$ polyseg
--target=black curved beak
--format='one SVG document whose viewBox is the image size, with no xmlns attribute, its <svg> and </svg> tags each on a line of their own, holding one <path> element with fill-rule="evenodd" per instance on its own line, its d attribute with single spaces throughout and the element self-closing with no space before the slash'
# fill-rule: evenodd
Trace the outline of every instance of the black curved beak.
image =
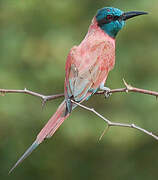
<svg viewBox="0 0 158 180">
<path fill-rule="evenodd" d="M 125 21 L 136 16 L 148 14 L 147 12 L 143 12 L 133 11 L 129 11 L 131 12 L 126 12 L 122 14 L 122 19 Z"/>
</svg>

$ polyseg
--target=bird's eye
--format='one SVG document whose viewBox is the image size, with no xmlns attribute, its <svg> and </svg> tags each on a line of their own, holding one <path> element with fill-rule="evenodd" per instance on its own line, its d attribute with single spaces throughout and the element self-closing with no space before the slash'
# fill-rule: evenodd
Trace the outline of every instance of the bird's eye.
<svg viewBox="0 0 158 180">
<path fill-rule="evenodd" d="M 108 20 L 112 20 L 113 18 L 113 16 L 111 15 L 107 15 L 106 19 Z"/>
</svg>

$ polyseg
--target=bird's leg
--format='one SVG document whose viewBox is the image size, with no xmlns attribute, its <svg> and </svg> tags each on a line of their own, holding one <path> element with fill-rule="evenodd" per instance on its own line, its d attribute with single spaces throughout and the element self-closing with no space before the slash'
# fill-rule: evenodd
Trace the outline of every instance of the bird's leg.
<svg viewBox="0 0 158 180">
<path fill-rule="evenodd" d="M 108 92 L 110 92 L 110 88 L 104 86 L 104 83 L 101 83 L 99 88 L 101 88 L 99 89 L 105 92 L 104 94 L 106 99 L 107 98 L 111 96 L 111 93 Z"/>
</svg>

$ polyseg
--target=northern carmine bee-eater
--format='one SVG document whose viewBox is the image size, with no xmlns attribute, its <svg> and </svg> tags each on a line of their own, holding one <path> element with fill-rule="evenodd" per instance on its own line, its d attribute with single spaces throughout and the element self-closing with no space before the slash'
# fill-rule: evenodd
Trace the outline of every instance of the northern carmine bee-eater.
<svg viewBox="0 0 158 180">
<path fill-rule="evenodd" d="M 55 113 L 44 127 L 40 132 L 34 142 L 16 163 L 12 168 L 10 172 L 30 154 L 44 139 L 49 138 L 54 134 L 59 127 L 70 114 L 72 110 L 76 107 L 76 104 L 73 104 L 71 100 L 78 102 L 82 102 L 90 97 L 99 89 L 106 91 L 110 89 L 104 86 L 108 75 L 109 71 L 113 69 L 115 62 L 115 40 L 116 36 L 120 30 L 124 27 L 125 21 L 136 16 L 147 14 L 146 12 L 130 11 L 132 12 L 124 12 L 116 8 L 109 7 L 105 7 L 100 9 L 94 17 L 90 26 L 87 34 L 82 42 L 78 46 L 74 46 L 70 51 L 67 58 L 66 62 L 65 71 L 65 98 Z"/>
</svg>

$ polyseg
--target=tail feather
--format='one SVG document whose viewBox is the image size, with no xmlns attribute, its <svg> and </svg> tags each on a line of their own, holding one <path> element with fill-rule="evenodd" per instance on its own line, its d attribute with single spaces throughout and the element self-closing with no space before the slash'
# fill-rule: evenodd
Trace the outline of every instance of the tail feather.
<svg viewBox="0 0 158 180">
<path fill-rule="evenodd" d="M 56 112 L 51 118 L 40 132 L 37 137 L 37 141 L 40 143 L 46 138 L 48 138 L 52 136 L 60 126 L 63 122 L 69 115 L 69 113 L 66 113 L 66 104 L 65 100 L 64 100 L 59 107 Z"/>
<path fill-rule="evenodd" d="M 34 149 L 36 149 L 39 144 L 35 141 L 33 143 L 26 151 L 19 159 L 10 170 L 8 174 L 11 174 L 14 169 L 26 158 L 31 154 Z"/>
<path fill-rule="evenodd" d="M 69 113 L 67 113 L 66 104 L 65 100 L 64 100 L 59 107 L 56 112 L 51 118 L 40 132 L 37 137 L 33 144 L 30 146 L 20 158 L 11 169 L 9 172 L 9 174 L 26 158 L 30 155 L 35 148 L 38 147 L 39 144 L 46 138 L 48 138 L 52 136 L 64 121 L 69 115 Z"/>
</svg>

